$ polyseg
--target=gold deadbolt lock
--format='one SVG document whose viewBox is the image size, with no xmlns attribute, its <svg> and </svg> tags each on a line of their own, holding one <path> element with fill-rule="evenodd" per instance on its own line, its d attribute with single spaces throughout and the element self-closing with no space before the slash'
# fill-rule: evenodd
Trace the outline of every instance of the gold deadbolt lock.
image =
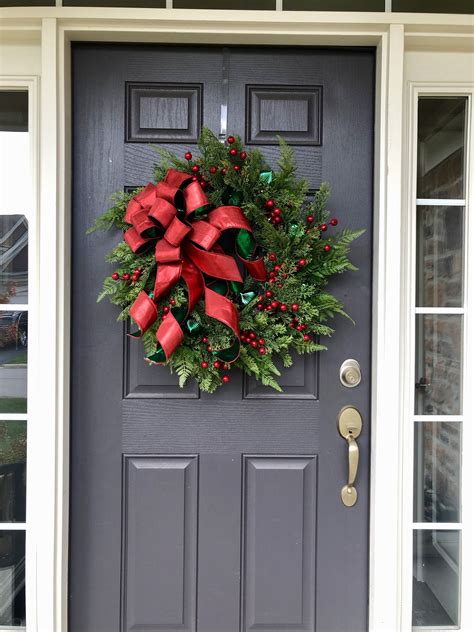
<svg viewBox="0 0 474 632">
<path fill-rule="evenodd" d="M 362 417 L 359 411 L 355 407 L 347 406 L 341 409 L 338 416 L 338 429 L 340 434 L 348 442 L 348 482 L 341 490 L 341 498 L 344 505 L 348 507 L 354 506 L 357 500 L 357 491 L 354 485 L 356 479 L 359 461 L 359 449 L 356 440 L 360 435 L 362 428 Z"/>
</svg>

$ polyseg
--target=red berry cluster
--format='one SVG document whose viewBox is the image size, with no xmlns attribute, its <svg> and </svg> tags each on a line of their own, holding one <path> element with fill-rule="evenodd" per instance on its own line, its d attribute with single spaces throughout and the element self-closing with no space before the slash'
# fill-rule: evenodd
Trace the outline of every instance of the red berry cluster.
<svg viewBox="0 0 474 632">
<path fill-rule="evenodd" d="M 202 188 L 205 189 L 208 184 L 204 177 L 200 172 L 200 165 L 196 163 L 191 166 L 191 170 L 193 174 L 192 179 L 195 182 L 199 182 Z M 192 153 L 188 151 L 184 155 L 184 157 L 188 162 L 192 160 Z"/>
<path fill-rule="evenodd" d="M 300 332 L 303 332 L 307 327 L 305 324 L 300 322 L 298 317 L 294 317 L 290 323 L 289 327 L 295 329 Z M 303 339 L 305 342 L 309 342 L 311 340 L 311 336 L 307 333 L 303 334 Z"/>
<path fill-rule="evenodd" d="M 236 147 L 231 147 L 229 151 L 229 155 L 231 159 L 236 159 L 240 158 L 241 161 L 245 161 L 247 157 L 247 153 L 244 151 L 240 151 L 240 154 Z M 233 145 L 236 141 L 235 137 L 230 134 L 227 138 L 228 145 Z M 235 163 L 232 168 L 235 172 L 239 172 L 241 169 L 241 164 Z M 225 174 L 227 170 L 225 170 Z"/>
<path fill-rule="evenodd" d="M 269 215 L 269 221 L 274 225 L 280 225 L 283 221 L 283 213 L 281 209 L 275 205 L 275 203 L 271 198 L 265 201 L 265 206 Z"/>
<path fill-rule="evenodd" d="M 122 274 L 122 278 L 118 272 L 115 272 L 111 274 L 111 278 L 115 281 L 117 281 L 121 279 L 126 282 L 132 281 L 134 285 L 139 279 L 142 273 L 142 269 L 138 268 L 134 270 L 132 274 L 126 272 Z"/>
<path fill-rule="evenodd" d="M 241 341 L 251 346 L 252 348 L 257 349 L 260 355 L 266 355 L 265 340 L 263 337 L 257 338 L 257 334 L 252 331 L 243 331 L 240 336 Z"/>
<path fill-rule="evenodd" d="M 229 370 L 229 365 L 225 363 L 215 359 L 212 363 L 213 367 L 218 370 Z M 206 349 L 208 353 L 212 353 L 212 348 L 209 344 L 208 337 L 204 336 L 201 338 L 201 342 L 206 345 Z M 201 362 L 201 369 L 209 369 L 209 361 L 205 360 Z M 222 377 L 222 382 L 227 384 L 230 380 L 230 375 L 225 373 Z"/>
</svg>

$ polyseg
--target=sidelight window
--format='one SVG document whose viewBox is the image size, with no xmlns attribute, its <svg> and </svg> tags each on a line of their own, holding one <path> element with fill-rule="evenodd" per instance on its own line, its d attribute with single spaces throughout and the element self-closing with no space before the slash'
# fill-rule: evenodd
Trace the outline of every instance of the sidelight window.
<svg viewBox="0 0 474 632">
<path fill-rule="evenodd" d="M 463 351 L 465 334 L 466 125 L 468 101 L 462 96 L 420 96 L 418 102 L 416 237 L 415 350 L 414 421 L 414 474 L 412 623 L 415 629 L 455 629 L 460 627 L 461 613 L 461 550 L 463 534 L 462 495 L 462 449 L 464 417 Z"/>
<path fill-rule="evenodd" d="M 25 559 L 26 513 L 27 420 L 28 398 L 27 392 L 28 352 L 28 220 L 31 210 L 30 137 L 28 126 L 28 91 L 0 90 L 0 629 L 17 629 L 25 626 Z"/>
</svg>

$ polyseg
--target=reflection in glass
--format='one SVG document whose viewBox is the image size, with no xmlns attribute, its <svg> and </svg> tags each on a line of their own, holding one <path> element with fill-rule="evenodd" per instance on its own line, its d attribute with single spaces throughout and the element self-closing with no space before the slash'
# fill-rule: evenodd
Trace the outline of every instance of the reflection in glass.
<svg viewBox="0 0 474 632">
<path fill-rule="evenodd" d="M 463 303 L 463 223 L 464 213 L 462 207 L 452 207 L 418 206 L 417 211 L 417 306 L 424 307 L 461 307 Z"/>
<path fill-rule="evenodd" d="M 28 132 L 28 91 L 22 91 L 0 90 L 0 131 L 17 132 Z M 0 2 L 0 6 L 6 6 L 4 2 Z"/>
<path fill-rule="evenodd" d="M 417 198 L 429 198 L 458 199 L 464 197 L 464 148 L 465 126 L 465 109 L 466 99 L 462 97 L 424 97 L 419 99 L 418 112 L 418 175 Z"/>
<path fill-rule="evenodd" d="M 416 359 L 415 414 L 457 415 L 461 413 L 461 383 L 462 329 L 463 317 L 459 315 L 416 315 Z"/>
<path fill-rule="evenodd" d="M 26 502 L 26 444 L 27 440 L 26 433 L 26 421 L 0 421 L 0 522 L 25 522 Z"/>
<path fill-rule="evenodd" d="M 0 531 L 0 626 L 25 626 L 25 531 Z"/>
<path fill-rule="evenodd" d="M 459 531 L 423 530 L 415 530 L 413 546 L 413 626 L 419 626 L 436 627 L 457 626 L 459 621 L 459 569 L 460 535 Z"/>
<path fill-rule="evenodd" d="M 25 413 L 27 409 L 27 355 L 28 333 L 28 312 L 20 311 L 0 311 L 0 413 Z"/>
<path fill-rule="evenodd" d="M 416 422 L 415 427 L 415 478 L 414 501 L 414 522 L 460 522 L 460 462 L 461 424 L 456 422 Z"/>
<path fill-rule="evenodd" d="M 383 0 L 283 0 L 283 10 L 333 11 L 385 11 L 385 4 Z"/>
<path fill-rule="evenodd" d="M 0 304 L 6 304 L 11 303 L 24 304 L 28 303 L 28 226 L 26 218 L 22 215 L 2 215 L 0 219 Z"/>
</svg>

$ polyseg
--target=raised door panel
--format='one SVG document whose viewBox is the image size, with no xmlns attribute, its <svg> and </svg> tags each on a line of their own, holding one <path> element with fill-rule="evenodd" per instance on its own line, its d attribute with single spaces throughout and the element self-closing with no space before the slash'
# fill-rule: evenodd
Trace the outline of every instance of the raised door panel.
<svg viewBox="0 0 474 632">
<path fill-rule="evenodd" d="M 124 457 L 124 483 L 123 522 L 124 526 L 123 559 L 123 602 L 122 625 L 124 632 L 140 632 L 181 630 L 185 632 L 193 632 L 196 628 L 197 511 L 198 458 L 194 456 L 159 456 L 155 457 Z"/>
<path fill-rule="evenodd" d="M 315 629 L 316 515 L 316 488 L 317 456 L 244 456 L 244 492 L 242 598 L 242 631 L 259 630 L 288 632 L 297 630 L 311 632 Z"/>
</svg>

